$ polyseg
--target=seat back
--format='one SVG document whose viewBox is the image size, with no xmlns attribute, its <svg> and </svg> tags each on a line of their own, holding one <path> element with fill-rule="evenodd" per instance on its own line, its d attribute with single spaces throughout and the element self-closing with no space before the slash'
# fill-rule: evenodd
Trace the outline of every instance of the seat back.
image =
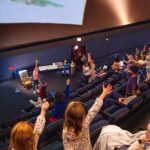
<svg viewBox="0 0 150 150">
<path fill-rule="evenodd" d="M 56 122 L 50 123 L 46 126 L 40 139 L 40 143 L 41 142 L 51 139 L 53 137 L 58 136 L 59 132 L 63 131 L 62 130 L 63 125 L 64 121 L 63 119 L 59 119 L 59 120 L 54 121 Z"/>
<path fill-rule="evenodd" d="M 127 106 L 130 110 L 131 111 L 133 111 L 140 107 L 143 101 L 143 98 L 142 97 L 138 97 L 136 98 L 130 102 L 129 102 Z"/>
<path fill-rule="evenodd" d="M 21 70 L 23 71 L 19 71 L 19 74 L 20 78 L 22 81 L 26 81 L 28 77 L 28 75 L 27 70 Z"/>
</svg>

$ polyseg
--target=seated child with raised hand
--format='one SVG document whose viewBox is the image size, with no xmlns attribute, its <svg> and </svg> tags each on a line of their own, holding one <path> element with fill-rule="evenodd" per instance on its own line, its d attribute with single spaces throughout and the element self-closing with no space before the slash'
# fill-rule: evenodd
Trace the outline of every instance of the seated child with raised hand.
<svg viewBox="0 0 150 150">
<path fill-rule="evenodd" d="M 126 105 L 137 97 L 141 95 L 148 87 L 147 83 L 144 82 L 140 84 L 138 89 L 136 93 L 135 94 L 128 97 L 120 98 L 119 97 L 118 101 L 124 104 L 125 105 Z"/>
<path fill-rule="evenodd" d="M 103 101 L 106 96 L 112 92 L 112 87 L 113 86 L 109 85 L 106 87 L 103 86 L 103 91 L 101 95 L 95 100 L 95 102 L 91 108 L 86 115 L 86 112 L 84 104 L 78 101 L 76 101 L 69 103 L 65 112 L 65 119 L 63 131 L 63 138 L 64 150 L 91 150 L 92 148 L 91 142 L 90 141 L 90 137 L 89 126 L 93 119 L 99 111 L 103 104 Z"/>
</svg>

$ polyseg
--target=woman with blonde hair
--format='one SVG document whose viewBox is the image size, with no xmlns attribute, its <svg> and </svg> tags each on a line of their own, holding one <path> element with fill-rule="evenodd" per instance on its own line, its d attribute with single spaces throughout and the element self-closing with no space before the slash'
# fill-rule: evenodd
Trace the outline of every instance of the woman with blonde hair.
<svg viewBox="0 0 150 150">
<path fill-rule="evenodd" d="M 95 102 L 91 108 L 86 115 L 86 110 L 85 112 L 84 104 L 76 101 L 69 103 L 65 112 L 65 119 L 63 131 L 63 139 L 64 149 L 67 150 L 92 150 L 92 146 L 90 140 L 90 136 L 89 127 L 91 122 L 96 115 L 99 111 L 103 104 L 103 101 L 106 96 L 112 92 L 112 87 L 113 86 L 109 85 L 105 88 L 103 85 L 103 91 L 101 95 L 95 100 Z"/>
<path fill-rule="evenodd" d="M 37 146 L 39 139 L 40 135 L 41 135 L 45 125 L 45 114 L 48 108 L 49 108 L 49 104 L 48 102 L 44 100 L 41 108 L 41 112 L 39 116 L 38 115 L 34 128 L 33 125 L 27 122 L 23 121 L 17 123 L 13 128 L 11 132 L 10 143 L 10 149 L 15 150 L 37 150 Z"/>
</svg>

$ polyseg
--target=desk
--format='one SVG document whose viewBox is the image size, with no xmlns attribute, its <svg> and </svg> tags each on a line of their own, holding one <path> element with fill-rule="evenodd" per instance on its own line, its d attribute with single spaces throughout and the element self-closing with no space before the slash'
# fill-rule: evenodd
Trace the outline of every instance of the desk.
<svg viewBox="0 0 150 150">
<path fill-rule="evenodd" d="M 44 66 L 39 66 L 39 71 L 47 71 L 60 69 L 64 69 L 64 66 L 52 65 L 48 65 Z"/>
</svg>

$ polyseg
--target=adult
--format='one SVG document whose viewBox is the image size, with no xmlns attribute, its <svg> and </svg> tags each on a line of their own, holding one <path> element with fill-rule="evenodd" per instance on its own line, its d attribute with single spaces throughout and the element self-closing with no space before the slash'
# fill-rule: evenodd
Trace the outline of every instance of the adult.
<svg viewBox="0 0 150 150">
<path fill-rule="evenodd" d="M 121 147 L 122 145 L 126 145 L 130 146 L 126 149 L 129 150 L 150 150 L 150 124 L 148 124 L 147 129 L 147 131 L 140 131 L 134 134 L 133 134 L 126 130 L 124 130 L 119 127 L 115 125 L 110 125 L 103 127 L 103 128 L 97 141 L 93 149 L 94 150 L 114 150 L 115 147 Z"/>
</svg>

